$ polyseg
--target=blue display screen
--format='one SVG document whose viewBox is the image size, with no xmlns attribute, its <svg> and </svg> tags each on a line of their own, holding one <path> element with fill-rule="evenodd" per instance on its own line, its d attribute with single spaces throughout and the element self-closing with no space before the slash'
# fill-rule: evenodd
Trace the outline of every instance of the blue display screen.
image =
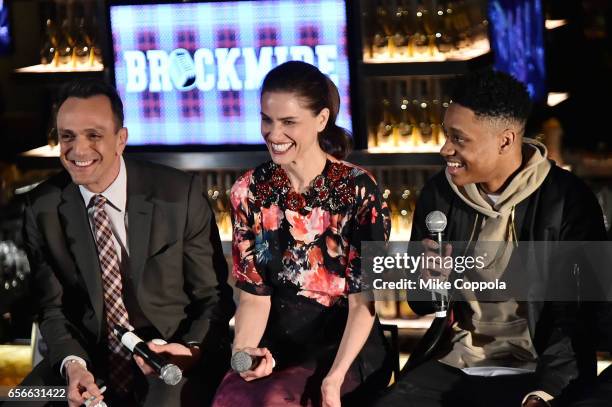
<svg viewBox="0 0 612 407">
<path fill-rule="evenodd" d="M 338 124 L 351 130 L 349 102 L 349 63 L 347 55 L 346 8 L 344 0 L 266 0 L 250 1 L 161 4 L 110 5 L 110 25 L 113 47 L 115 84 L 125 104 L 125 122 L 129 132 L 129 145 L 196 145 L 261 144 L 259 91 L 263 78 L 270 69 L 287 60 L 301 60 L 314 64 L 334 81 L 339 89 L 342 103 Z"/>
<path fill-rule="evenodd" d="M 11 36 L 9 18 L 9 12 L 8 5 L 6 0 L 0 0 L 0 55 L 4 55 L 8 54 L 11 50 L 11 42 L 12 44 Z"/>
<path fill-rule="evenodd" d="M 537 101 L 545 101 L 547 96 L 544 45 L 544 20 L 541 0 L 489 0 L 489 15 L 491 30 L 491 42 L 495 57 L 495 68 L 512 75 L 525 84 L 532 98 Z"/>
</svg>

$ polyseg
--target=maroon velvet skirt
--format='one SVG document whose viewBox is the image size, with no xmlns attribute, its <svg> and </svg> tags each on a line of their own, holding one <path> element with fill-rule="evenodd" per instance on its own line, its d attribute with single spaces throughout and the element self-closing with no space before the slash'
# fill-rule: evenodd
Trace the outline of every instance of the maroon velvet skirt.
<svg viewBox="0 0 612 407">
<path fill-rule="evenodd" d="M 293 366 L 279 371 L 275 371 L 269 376 L 249 382 L 244 381 L 239 375 L 231 371 L 227 373 L 218 389 L 213 402 L 213 407 L 285 407 L 298 406 L 319 407 L 321 403 L 321 394 L 320 389 L 323 377 L 315 373 L 315 369 L 302 366 Z M 350 370 L 346 376 L 341 389 L 341 396 L 349 393 L 357 388 L 360 383 Z"/>
</svg>

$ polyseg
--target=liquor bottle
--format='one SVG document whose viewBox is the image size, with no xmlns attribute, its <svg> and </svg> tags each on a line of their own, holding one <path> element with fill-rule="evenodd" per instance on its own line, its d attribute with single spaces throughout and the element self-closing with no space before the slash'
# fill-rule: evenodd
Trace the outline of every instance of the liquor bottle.
<svg viewBox="0 0 612 407">
<path fill-rule="evenodd" d="M 408 82 L 405 80 L 400 82 L 400 104 L 399 108 L 400 114 L 400 118 L 397 125 L 398 133 L 398 146 L 403 149 L 407 148 L 414 144 L 413 136 L 415 121 L 412 111 L 408 89 Z"/>
<path fill-rule="evenodd" d="M 488 37 L 488 21 L 486 18 L 486 11 L 484 2 L 477 0 L 470 0 L 470 1 L 467 7 L 467 14 L 469 19 L 470 25 L 470 33 L 472 42 L 478 42 L 476 41 L 486 40 Z"/>
<path fill-rule="evenodd" d="M 399 318 L 404 319 L 416 319 L 420 317 L 410 308 L 410 307 L 406 299 L 398 302 L 399 306 L 398 307 L 398 314 Z"/>
<path fill-rule="evenodd" d="M 459 0 L 454 3 L 452 17 L 453 22 L 453 26 L 455 30 L 456 34 L 456 44 L 457 48 L 464 48 L 468 47 L 471 43 L 470 34 L 470 22 L 467 13 L 466 5 L 464 0 Z"/>
<path fill-rule="evenodd" d="M 391 34 L 391 24 L 388 10 L 383 2 L 381 0 L 376 7 L 374 23 L 373 51 L 373 59 L 383 59 L 388 58 L 391 52 L 389 48 L 390 43 L 392 43 Z"/>
<path fill-rule="evenodd" d="M 428 98 L 429 94 L 428 84 L 426 80 L 420 80 L 420 86 L 418 108 L 418 125 L 421 144 L 426 145 L 430 145 L 434 143 L 431 119 L 431 104 Z"/>
<path fill-rule="evenodd" d="M 231 211 L 231 190 L 235 177 L 229 172 L 225 172 L 223 179 L 224 179 L 223 184 L 224 192 L 222 201 L 223 205 L 223 214 L 221 219 L 219 228 L 222 236 L 227 236 L 231 239 L 232 232 Z"/>
<path fill-rule="evenodd" d="M 381 102 L 382 108 L 382 118 L 377 127 L 376 137 L 378 147 L 390 147 L 395 145 L 394 135 L 395 119 L 392 112 L 388 84 L 387 82 L 381 82 L 382 98 Z"/>
<path fill-rule="evenodd" d="M 90 29 L 89 31 L 91 43 L 90 51 L 91 49 L 90 58 L 90 65 L 103 64 L 102 50 L 100 42 L 100 29 L 95 15 L 92 15 L 90 21 Z"/>
<path fill-rule="evenodd" d="M 215 219 L 220 219 L 222 215 L 223 209 L 222 196 L 221 189 L 218 185 L 218 181 L 217 172 L 213 171 L 209 171 L 206 176 L 206 189 L 209 201 L 210 204 L 215 216 Z"/>
<path fill-rule="evenodd" d="M 402 3 L 399 3 L 392 17 L 393 22 L 392 27 L 392 34 L 393 50 L 394 54 L 390 56 L 399 59 L 405 59 L 409 57 L 409 48 L 410 34 L 405 31 L 404 19 L 405 15 L 409 13 L 408 9 L 403 6 Z"/>
<path fill-rule="evenodd" d="M 388 320 L 393 319 L 397 317 L 397 304 L 392 294 L 386 293 L 382 293 L 383 300 L 377 300 L 375 303 L 376 310 L 379 317 L 384 320 Z"/>
<path fill-rule="evenodd" d="M 365 7 L 362 9 L 361 20 L 363 24 L 362 33 L 363 31 L 362 39 L 364 48 L 363 51 L 363 60 L 374 59 L 374 37 L 376 34 L 376 25 L 377 21 L 376 14 L 376 5 L 372 5 L 369 7 Z"/>
<path fill-rule="evenodd" d="M 405 50 L 405 55 L 403 55 L 401 59 L 408 60 L 412 57 L 413 53 L 413 37 L 416 31 L 416 16 L 413 11 L 412 2 L 411 0 L 401 0 L 398 7 L 398 10 L 401 9 L 401 13 L 400 22 L 402 26 L 402 31 L 404 32 L 407 42 Z"/>
<path fill-rule="evenodd" d="M 47 18 L 45 25 L 45 30 L 40 51 L 40 58 L 41 64 L 45 65 L 49 65 L 49 64 L 57 66 L 58 62 L 57 55 L 57 31 L 54 23 L 51 18 Z"/>
<path fill-rule="evenodd" d="M 419 0 L 417 6 L 415 14 L 416 18 L 415 21 L 415 31 L 412 37 L 411 48 L 411 53 L 412 57 L 423 59 L 430 56 L 429 41 L 425 27 L 425 21 L 427 17 L 428 11 L 426 7 L 424 7 L 422 0 Z"/>
<path fill-rule="evenodd" d="M 410 181 L 409 169 L 401 169 L 401 178 L 398 195 L 399 195 L 398 202 L 398 234 L 401 240 L 409 240 L 412 225 L 413 215 L 415 205 L 414 192 L 415 188 Z"/>
<path fill-rule="evenodd" d="M 438 51 L 444 54 L 451 52 L 454 48 L 454 40 L 452 34 L 452 23 L 450 19 L 450 15 L 447 11 L 452 11 L 452 9 L 448 9 L 442 4 L 439 2 L 434 13 L 435 41 L 435 46 Z"/>
<path fill-rule="evenodd" d="M 73 50 L 75 63 L 80 66 L 90 64 L 91 46 L 91 39 L 86 29 L 85 18 L 82 16 L 78 18 L 77 27 L 75 32 L 74 45 Z"/>
<path fill-rule="evenodd" d="M 382 197 L 387 204 L 389 208 L 391 215 L 391 229 L 393 234 L 394 225 L 396 227 L 397 219 L 397 195 L 392 193 L 393 187 L 391 180 L 391 169 L 381 169 L 381 175 L 383 176 L 377 178 L 381 184 Z"/>
<path fill-rule="evenodd" d="M 72 35 L 72 29 L 69 18 L 65 17 L 62 22 L 61 27 L 58 34 L 58 61 L 59 65 L 73 65 L 73 51 L 74 39 Z"/>
</svg>

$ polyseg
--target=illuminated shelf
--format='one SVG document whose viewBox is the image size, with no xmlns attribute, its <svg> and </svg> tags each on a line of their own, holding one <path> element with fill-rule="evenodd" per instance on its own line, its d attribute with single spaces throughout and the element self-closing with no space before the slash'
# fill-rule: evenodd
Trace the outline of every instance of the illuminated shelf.
<svg viewBox="0 0 612 407">
<path fill-rule="evenodd" d="M 553 30 L 560 27 L 567 25 L 568 21 L 564 19 L 558 19 L 556 20 L 548 19 L 546 20 L 545 21 L 545 28 L 548 30 Z"/>
<path fill-rule="evenodd" d="M 364 61 L 359 66 L 361 73 L 366 76 L 396 76 L 419 75 L 453 75 L 464 74 L 475 69 L 492 64 L 493 60 L 493 56 L 491 52 L 485 52 L 485 53 L 468 59 L 419 62 L 376 62 L 376 63 Z"/>
<path fill-rule="evenodd" d="M 422 145 L 414 146 L 409 145 L 407 146 L 380 146 L 368 147 L 367 152 L 373 154 L 387 154 L 398 153 L 413 154 L 434 153 L 438 154 L 443 145 L 435 144 L 420 144 Z"/>
<path fill-rule="evenodd" d="M 64 65 L 60 66 L 46 65 L 39 64 L 37 65 L 30 66 L 14 69 L 14 75 L 18 78 L 28 79 L 53 80 L 66 80 L 73 79 L 76 77 L 100 77 L 104 71 L 104 65 L 100 64 L 88 65 L 78 65 L 74 67 Z"/>
<path fill-rule="evenodd" d="M 103 71 L 104 67 L 102 64 L 97 63 L 93 65 L 78 65 L 74 67 L 70 66 L 63 65 L 57 66 L 40 64 L 16 69 L 15 72 L 18 73 L 37 73 L 41 74 L 58 73 L 67 73 L 90 72 L 98 72 Z"/>
<path fill-rule="evenodd" d="M 469 47 L 459 49 L 445 53 L 440 52 L 436 50 L 435 55 L 411 56 L 392 56 L 387 53 L 371 57 L 364 53 L 363 59 L 365 63 L 375 64 L 380 63 L 419 63 L 442 62 L 467 61 L 481 56 L 490 52 L 491 51 L 489 39 L 483 39 L 476 42 Z"/>
<path fill-rule="evenodd" d="M 556 92 L 549 92 L 547 98 L 547 105 L 551 107 L 555 106 L 569 98 L 569 94 L 568 93 Z"/>
</svg>

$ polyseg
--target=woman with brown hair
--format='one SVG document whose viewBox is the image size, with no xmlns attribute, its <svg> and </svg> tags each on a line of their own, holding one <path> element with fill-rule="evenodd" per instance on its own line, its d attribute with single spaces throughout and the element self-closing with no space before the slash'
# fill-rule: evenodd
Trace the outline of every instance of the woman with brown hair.
<svg viewBox="0 0 612 407">
<path fill-rule="evenodd" d="M 272 160 L 242 175 L 233 186 L 231 193 L 233 224 L 233 274 L 241 291 L 236 320 L 233 353 L 241 351 L 259 359 L 259 364 L 244 373 L 228 373 L 218 390 L 214 403 L 215 407 L 282 406 L 305 405 L 334 407 L 342 405 L 365 405 L 368 396 L 387 385 L 391 372 L 388 348 L 375 314 L 373 300 L 367 294 L 361 268 L 361 241 L 387 241 L 390 229 L 388 209 L 373 178 L 365 170 L 343 161 L 352 145 L 347 131 L 335 124 L 340 102 L 338 91 L 332 81 L 315 67 L 303 62 L 291 61 L 276 67 L 265 77 L 261 92 L 261 131 Z"/>
</svg>

